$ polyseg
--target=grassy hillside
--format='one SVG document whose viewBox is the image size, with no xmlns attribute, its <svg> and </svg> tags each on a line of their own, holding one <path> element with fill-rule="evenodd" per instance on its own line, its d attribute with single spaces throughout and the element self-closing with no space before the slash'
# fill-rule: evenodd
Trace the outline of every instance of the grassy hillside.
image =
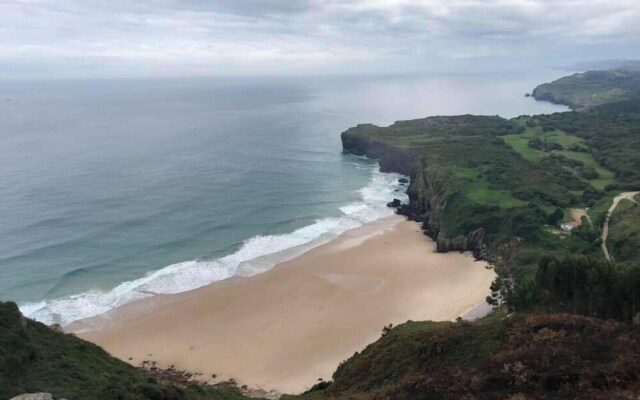
<svg viewBox="0 0 640 400">
<path fill-rule="evenodd" d="M 404 149 L 414 155 L 416 161 L 410 191 L 418 205 L 425 202 L 423 219 L 430 229 L 450 238 L 467 234 L 479 228 L 485 231 L 485 243 L 493 253 L 499 253 L 500 248 L 515 237 L 522 238 L 514 265 L 524 266 L 535 265 L 540 254 L 599 254 L 597 235 L 560 235 L 553 231 L 563 219 L 569 218 L 570 208 L 582 208 L 595 204 L 604 194 L 600 189 L 615 182 L 614 173 L 598 163 L 591 154 L 585 139 L 561 130 L 547 131 L 536 118 L 526 117 L 508 120 L 497 117 L 466 116 L 434 117 L 410 121 L 400 121 L 388 127 L 361 125 L 344 132 L 347 143 L 358 137 L 369 144 L 373 141 Z"/>
<path fill-rule="evenodd" d="M 629 99 L 640 94 L 640 71 L 636 69 L 615 69 L 602 71 L 591 71 L 575 74 L 561 78 L 550 83 L 541 84 L 535 88 L 532 94 L 537 100 L 544 100 L 567 105 L 574 109 L 586 109 L 605 104 Z"/>
<path fill-rule="evenodd" d="M 23 317 L 14 303 L 0 302 L 0 399 L 8 399 L 19 394 L 34 392 L 45 392 L 53 394 L 55 398 L 66 398 L 72 400 L 238 400 L 248 399 L 232 388 L 204 388 L 193 385 L 181 388 L 169 385 L 158 384 L 130 365 L 110 356 L 98 346 L 84 341 L 72 335 L 67 335 L 57 332 L 42 324 Z"/>
<path fill-rule="evenodd" d="M 552 315 L 516 315 L 509 318 L 484 320 L 474 323 L 455 323 L 409 322 L 396 327 L 361 352 L 356 354 L 339 367 L 333 376 L 334 382 L 329 387 L 305 394 L 301 399 L 411 399 L 510 399 L 515 400 L 538 399 L 630 399 L 640 391 L 640 332 L 623 324 L 564 314 Z"/>
<path fill-rule="evenodd" d="M 602 190 L 608 185 L 615 183 L 615 173 L 600 164 L 595 158 L 589 145 L 583 138 L 559 129 L 544 126 L 539 117 L 522 116 L 516 119 L 525 128 L 524 133 L 504 136 L 505 141 L 524 158 L 533 162 L 538 162 L 550 157 L 563 161 L 564 166 L 571 169 L 574 174 L 587 181 L 595 189 Z"/>
<path fill-rule="evenodd" d="M 545 130 L 559 130 L 581 138 L 588 147 L 588 151 L 601 167 L 613 171 L 621 189 L 640 187 L 640 97 L 625 101 L 608 104 L 595 108 L 588 112 L 579 112 L 557 113 L 549 115 L 541 115 L 534 117 Z"/>
<path fill-rule="evenodd" d="M 617 261 L 625 262 L 628 261 L 636 261 L 640 259 L 640 204 L 627 200 L 622 200 L 614 211 L 611 216 L 609 228 L 609 235 L 607 240 L 607 244 L 611 254 Z"/>
<path fill-rule="evenodd" d="M 525 116 L 508 120 L 497 117 L 459 116 L 455 117 L 438 117 L 398 122 L 388 127 L 361 125 L 344 132 L 343 143 L 362 143 L 361 151 L 368 146 L 400 148 L 414 159 L 410 192 L 411 204 L 401 209 L 403 213 L 423 222 L 427 232 L 438 240 L 438 249 L 468 250 L 461 246 L 440 246 L 441 237 L 456 238 L 448 241 L 458 244 L 472 243 L 480 227 L 484 234 L 484 243 L 494 260 L 499 277 L 492 288 L 494 299 L 506 300 L 511 310 L 564 311 L 631 322 L 636 318 L 636 292 L 640 292 L 636 279 L 640 266 L 640 208 L 630 203 L 619 209 L 612 219 L 608 245 L 618 261 L 624 261 L 627 265 L 615 265 L 604 262 L 600 236 L 606 213 L 615 195 L 621 191 L 640 190 L 640 97 L 614 102 L 610 97 L 606 103 L 581 112 L 574 111 L 547 115 Z M 539 266 L 550 256 L 562 261 L 553 262 L 554 284 L 541 280 Z M 607 74 L 591 74 L 571 90 L 593 90 L 598 77 L 611 76 Z M 632 93 L 635 87 L 634 79 L 614 73 L 617 78 L 606 82 L 624 85 Z M 557 229 L 561 222 L 582 222 L 570 234 Z M 574 221 L 572 214 L 590 216 L 580 221 Z M 590 258 L 571 257 L 581 254 Z"/>
</svg>

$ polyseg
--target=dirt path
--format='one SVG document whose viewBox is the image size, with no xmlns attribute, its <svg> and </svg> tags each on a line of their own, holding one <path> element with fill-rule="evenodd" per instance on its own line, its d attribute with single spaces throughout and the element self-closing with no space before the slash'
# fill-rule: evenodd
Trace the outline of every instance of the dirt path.
<svg viewBox="0 0 640 400">
<path fill-rule="evenodd" d="M 640 193 L 638 190 L 634 192 L 625 192 L 620 194 L 613 199 L 613 202 L 607 213 L 607 215 L 603 226 L 602 233 L 602 248 L 605 258 L 610 261 L 612 257 L 609 252 L 606 245 L 606 241 L 608 236 L 610 217 L 617 206 L 621 200 L 626 199 L 631 201 L 636 202 L 634 198 L 636 195 Z"/>
</svg>

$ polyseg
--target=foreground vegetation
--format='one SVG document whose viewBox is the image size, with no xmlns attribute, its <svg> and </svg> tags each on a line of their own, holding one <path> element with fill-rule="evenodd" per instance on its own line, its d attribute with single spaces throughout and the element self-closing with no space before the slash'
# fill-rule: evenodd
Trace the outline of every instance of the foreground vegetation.
<svg viewBox="0 0 640 400">
<path fill-rule="evenodd" d="M 49 392 L 56 398 L 66 398 L 72 400 L 238 400 L 245 399 L 236 388 L 227 388 L 201 387 L 195 384 L 179 387 L 158 383 L 130 365 L 109 355 L 99 347 L 73 336 L 58 332 L 40 323 L 24 318 L 14 303 L 0 302 L 0 399 L 9 399 L 19 394 L 35 392 Z"/>
<path fill-rule="evenodd" d="M 581 256 L 572 256 L 561 258 L 544 256 L 540 259 L 535 278 L 528 278 L 520 280 L 512 292 L 505 293 L 504 297 L 511 310 L 527 312 L 565 312 L 640 324 L 640 263 L 613 263 L 600 258 L 593 258 Z"/>
<path fill-rule="evenodd" d="M 624 324 L 565 314 L 547 315 L 533 315 L 517 314 L 507 317 L 502 308 L 487 318 L 476 322 L 408 322 L 393 328 L 385 328 L 381 338 L 340 365 L 333 376 L 333 382 L 321 382 L 307 393 L 297 396 L 284 396 L 282 400 L 339 399 L 482 399 L 629 399 L 640 390 L 640 332 Z M 43 391 L 72 400 L 112 399 L 187 400 L 195 399 L 236 400 L 249 399 L 235 389 L 191 386 L 177 387 L 156 382 L 129 365 L 112 357 L 96 346 L 22 317 L 13 303 L 0 303 L 0 398 L 7 399 L 18 393 Z"/>
<path fill-rule="evenodd" d="M 382 338 L 338 367 L 332 385 L 306 394 L 302 399 L 405 399 L 409 400 L 434 399 L 508 399 L 515 400 L 538 399 L 633 399 L 640 390 L 640 333 L 624 324 L 565 314 L 550 315 L 515 315 L 509 318 L 492 319 L 471 323 L 455 323 L 409 322 L 386 332 Z"/>
</svg>

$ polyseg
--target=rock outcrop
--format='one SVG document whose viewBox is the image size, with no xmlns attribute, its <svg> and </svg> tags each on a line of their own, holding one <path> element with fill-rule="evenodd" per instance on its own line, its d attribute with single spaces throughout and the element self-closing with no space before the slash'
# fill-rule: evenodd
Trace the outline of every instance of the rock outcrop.
<svg viewBox="0 0 640 400">
<path fill-rule="evenodd" d="M 401 206 L 401 202 L 399 199 L 395 198 L 391 201 L 392 202 L 387 203 L 387 207 L 394 208 L 398 208 Z"/>
<path fill-rule="evenodd" d="M 448 238 L 440 231 L 436 240 L 438 252 L 459 251 L 472 251 L 476 259 L 481 259 L 489 261 L 493 261 L 484 244 L 485 232 L 483 228 L 479 228 L 466 235 L 459 235 L 453 238 Z"/>
<path fill-rule="evenodd" d="M 350 153 L 357 155 L 362 155 L 379 160 L 381 172 L 395 172 L 407 175 L 411 173 L 414 155 L 408 150 L 399 148 L 369 137 L 353 134 L 346 130 L 341 136 L 343 148 Z"/>
</svg>

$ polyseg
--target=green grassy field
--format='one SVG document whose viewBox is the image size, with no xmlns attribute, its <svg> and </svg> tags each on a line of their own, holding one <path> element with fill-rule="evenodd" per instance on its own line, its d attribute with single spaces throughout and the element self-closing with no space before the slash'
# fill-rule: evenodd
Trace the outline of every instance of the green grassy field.
<svg viewBox="0 0 640 400">
<path fill-rule="evenodd" d="M 593 155 L 589 153 L 568 151 L 557 151 L 556 154 L 565 156 L 565 157 L 583 162 L 586 166 L 594 168 L 599 175 L 598 178 L 588 180 L 593 187 L 599 190 L 603 190 L 607 185 L 615 183 L 616 181 L 614 172 L 611 171 L 597 163 Z"/>
<path fill-rule="evenodd" d="M 528 202 L 513 197 L 509 191 L 505 190 L 499 190 L 491 189 L 486 182 L 479 181 L 475 182 L 468 188 L 467 193 L 468 197 L 473 201 L 480 204 L 489 205 L 495 205 L 501 208 L 512 208 L 526 205 Z"/>
<path fill-rule="evenodd" d="M 514 120 L 524 128 L 523 133 L 501 136 L 507 143 L 526 160 L 536 163 L 552 155 L 563 156 L 569 159 L 580 161 L 587 167 L 594 168 L 600 177 L 588 180 L 589 184 L 598 190 L 602 190 L 608 185 L 616 182 L 614 173 L 598 163 L 590 152 L 579 152 L 567 150 L 573 146 L 576 146 L 588 149 L 584 139 L 559 130 L 543 131 L 542 126 L 527 126 L 527 121 L 534 121 L 534 119 L 526 117 L 521 117 Z M 529 142 L 533 139 L 538 139 L 544 143 L 551 143 L 561 145 L 565 150 L 555 150 L 551 152 L 546 152 L 530 147 Z"/>
<path fill-rule="evenodd" d="M 544 153 L 542 151 L 534 149 L 528 146 L 528 144 L 532 137 L 524 134 L 517 134 L 513 135 L 506 135 L 502 138 L 516 151 L 525 159 L 529 161 L 536 162 L 540 161 L 544 157 Z"/>
<path fill-rule="evenodd" d="M 557 144 L 567 148 L 575 145 L 580 146 L 584 146 L 584 140 L 578 137 L 570 135 L 562 131 L 556 130 L 544 132 L 541 126 L 527 126 L 527 121 L 533 121 L 533 119 L 525 117 L 521 117 L 514 120 L 524 128 L 523 133 L 502 136 L 505 141 L 524 158 L 530 161 L 536 162 L 547 156 L 548 154 L 540 150 L 529 147 L 529 141 L 533 139 L 539 139 L 543 142 Z"/>
<path fill-rule="evenodd" d="M 526 201 L 514 198 L 509 190 L 500 190 L 492 189 L 489 183 L 481 176 L 481 168 L 474 168 L 453 166 L 451 169 L 453 175 L 465 182 L 465 191 L 468 197 L 473 201 L 480 204 L 489 205 L 496 205 L 502 208 L 512 208 L 527 205 Z"/>
</svg>

